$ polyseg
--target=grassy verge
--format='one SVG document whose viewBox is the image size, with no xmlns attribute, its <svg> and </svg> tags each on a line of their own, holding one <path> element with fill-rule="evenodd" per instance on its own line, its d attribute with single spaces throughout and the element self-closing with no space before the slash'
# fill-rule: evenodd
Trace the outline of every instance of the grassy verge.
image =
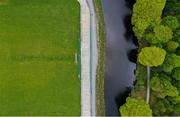
<svg viewBox="0 0 180 117">
<path fill-rule="evenodd" d="M 7 3 L 0 4 L 0 54 L 0 116 L 48 116 L 61 115 L 65 116 L 67 115 L 80 116 L 80 81 L 78 77 L 80 71 L 79 66 L 75 61 L 75 54 L 79 53 L 80 21 L 80 10 L 78 2 L 74 0 L 5 0 L 1 1 L 7 1 Z"/>
<path fill-rule="evenodd" d="M 97 102 L 96 101 L 97 112 L 97 116 L 103 116 L 105 115 L 105 111 L 104 94 L 104 81 L 105 65 L 105 26 L 104 22 L 103 13 L 102 9 L 101 2 L 100 0 L 94 0 L 96 13 L 97 17 L 97 21 L 98 35 L 98 42 L 99 56 L 97 72 L 97 79 L 96 83 L 97 81 L 96 88 L 96 100 Z"/>
</svg>

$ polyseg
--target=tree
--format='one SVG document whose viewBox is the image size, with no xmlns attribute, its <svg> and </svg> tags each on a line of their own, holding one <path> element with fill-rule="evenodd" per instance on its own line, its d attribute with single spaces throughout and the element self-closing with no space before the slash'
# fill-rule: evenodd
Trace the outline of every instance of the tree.
<svg viewBox="0 0 180 117">
<path fill-rule="evenodd" d="M 152 108 L 153 112 L 153 115 L 157 116 L 161 115 L 161 116 L 166 112 L 166 108 L 164 103 L 163 100 L 159 100 L 155 103 L 157 104 L 154 104 Z"/>
<path fill-rule="evenodd" d="M 162 43 L 166 43 L 170 40 L 171 40 L 173 36 L 173 32 L 172 31 L 169 27 L 161 25 L 158 25 L 153 28 L 153 32 L 148 33 L 143 35 L 143 36 L 147 42 L 148 41 L 150 43 L 155 44 Z"/>
<path fill-rule="evenodd" d="M 180 67 L 174 69 L 172 74 L 173 78 L 180 81 Z"/>
<path fill-rule="evenodd" d="M 167 2 L 164 12 L 165 10 L 165 15 L 173 15 L 180 14 L 180 1 L 178 0 L 167 0 Z"/>
<path fill-rule="evenodd" d="M 167 42 L 171 39 L 172 39 L 173 34 L 171 29 L 169 27 L 161 25 L 157 26 L 154 27 L 154 32 L 156 39 L 157 44 L 158 42 L 162 43 L 166 43 Z"/>
<path fill-rule="evenodd" d="M 146 48 L 142 48 L 142 49 L 138 56 L 138 62 L 145 66 L 147 66 L 147 91 L 146 102 L 149 103 L 150 95 L 150 84 L 149 86 L 150 78 L 150 67 L 157 66 L 161 65 L 164 61 L 166 55 L 166 51 L 160 48 L 156 47 L 144 47 Z"/>
<path fill-rule="evenodd" d="M 174 68 L 180 67 L 180 56 L 175 54 L 168 54 L 165 59 L 165 61 L 163 65 L 162 64 L 163 71 L 168 72 L 166 73 L 171 73 Z"/>
<path fill-rule="evenodd" d="M 138 56 L 138 60 L 142 65 L 146 66 L 151 67 L 155 66 L 156 67 L 162 64 L 164 61 L 166 55 L 166 51 L 163 49 L 156 47 L 144 47 L 146 48 L 142 48 L 142 49 Z"/>
<path fill-rule="evenodd" d="M 134 25 L 133 29 L 135 33 L 135 35 L 139 38 L 137 39 L 141 39 L 145 30 L 151 25 L 155 25 L 160 23 L 162 12 L 163 9 L 165 5 L 166 1 L 167 0 L 136 0 L 136 4 L 135 2 L 133 9 L 132 21 L 132 25 Z"/>
<path fill-rule="evenodd" d="M 168 115 L 179 116 L 180 114 L 180 107 L 179 109 L 180 105 L 180 96 L 175 96 L 177 97 L 168 97 L 164 100 L 164 104 L 166 108 L 166 115 Z"/>
<path fill-rule="evenodd" d="M 170 52 L 175 52 L 178 47 L 179 47 L 179 43 L 175 41 L 169 41 L 166 46 L 167 50 Z"/>
<path fill-rule="evenodd" d="M 172 16 L 166 16 L 168 17 L 164 17 L 161 22 L 162 25 L 167 26 L 173 30 L 175 30 L 179 27 L 179 23 L 176 17 Z"/>
<path fill-rule="evenodd" d="M 152 116 L 152 111 L 149 106 L 144 100 L 140 99 L 132 98 L 133 97 L 128 97 L 125 104 L 124 105 L 120 107 L 120 112 L 121 116 Z"/>
<path fill-rule="evenodd" d="M 176 50 L 176 53 L 179 57 L 180 55 L 180 48 L 179 46 Z"/>
<path fill-rule="evenodd" d="M 177 15 L 176 16 L 176 17 L 180 25 L 180 14 L 179 14 Z"/>
<path fill-rule="evenodd" d="M 176 96 L 178 97 L 167 97 L 163 99 L 158 99 L 156 103 L 156 105 L 155 103 L 152 107 L 153 111 L 153 115 L 157 116 L 161 115 L 162 116 L 172 115 L 176 116 L 174 115 L 179 116 L 180 114 L 180 107 L 179 109 L 180 101 L 180 96 Z"/>
<path fill-rule="evenodd" d="M 179 83 L 180 85 L 180 80 L 177 80 L 174 78 L 172 78 L 176 80 L 171 80 L 173 81 L 172 82 L 173 86 L 175 86 L 178 90 L 180 95 L 180 87 Z"/>
<path fill-rule="evenodd" d="M 174 97 L 178 96 L 178 92 L 177 88 L 172 85 L 169 79 L 165 78 L 161 76 L 154 76 L 156 77 L 152 77 L 150 82 L 151 88 L 155 93 L 156 91 L 156 96 L 160 98 L 165 98 L 167 96 Z"/>
<path fill-rule="evenodd" d="M 176 40 L 180 45 L 180 28 L 178 29 L 174 32 L 174 38 L 173 36 L 174 40 Z"/>
</svg>

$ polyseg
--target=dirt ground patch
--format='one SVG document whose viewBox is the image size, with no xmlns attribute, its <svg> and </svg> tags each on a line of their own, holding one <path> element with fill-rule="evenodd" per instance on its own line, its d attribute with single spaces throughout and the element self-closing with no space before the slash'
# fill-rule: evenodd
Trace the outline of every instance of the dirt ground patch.
<svg viewBox="0 0 180 117">
<path fill-rule="evenodd" d="M 9 0 L 0 0 L 0 5 L 6 5 L 7 4 Z"/>
</svg>

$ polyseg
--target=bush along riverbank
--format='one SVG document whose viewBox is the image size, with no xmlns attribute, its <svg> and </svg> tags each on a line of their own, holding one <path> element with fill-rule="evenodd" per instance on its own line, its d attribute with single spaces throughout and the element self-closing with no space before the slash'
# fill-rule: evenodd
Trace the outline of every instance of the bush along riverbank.
<svg viewBox="0 0 180 117">
<path fill-rule="evenodd" d="M 136 80 L 134 88 L 123 106 L 120 107 L 120 114 L 123 116 L 162 116 L 166 115 L 173 116 L 180 116 L 180 45 L 180 1 L 176 0 L 136 0 L 133 9 L 132 20 L 133 30 L 138 40 L 139 44 L 137 63 L 136 73 Z"/>
<path fill-rule="evenodd" d="M 96 79 L 96 115 L 99 116 L 104 116 L 105 114 L 105 110 L 104 93 L 104 81 L 105 65 L 105 26 L 104 21 L 102 8 L 101 1 L 99 0 L 94 0 L 96 16 L 97 18 L 97 22 L 98 38 L 98 51 L 99 49 L 98 53 L 99 57 L 98 62 L 97 74 Z"/>
</svg>

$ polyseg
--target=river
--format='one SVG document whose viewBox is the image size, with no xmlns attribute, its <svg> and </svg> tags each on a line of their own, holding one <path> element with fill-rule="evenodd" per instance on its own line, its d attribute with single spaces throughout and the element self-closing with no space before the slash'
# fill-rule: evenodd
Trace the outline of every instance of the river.
<svg viewBox="0 0 180 117">
<path fill-rule="evenodd" d="M 120 105 L 124 104 L 127 97 L 129 93 L 131 88 L 133 87 L 133 83 L 135 79 L 134 73 L 135 67 L 136 69 L 136 64 L 130 61 L 128 55 L 129 52 L 136 47 L 133 40 L 134 39 L 132 30 L 131 21 L 131 12 L 132 4 L 130 4 L 125 0 L 101 0 L 104 14 L 105 25 L 106 29 L 106 55 L 105 82 L 105 87 L 104 85 L 105 91 L 105 112 L 106 116 L 118 116 L 119 114 L 119 109 Z"/>
</svg>

